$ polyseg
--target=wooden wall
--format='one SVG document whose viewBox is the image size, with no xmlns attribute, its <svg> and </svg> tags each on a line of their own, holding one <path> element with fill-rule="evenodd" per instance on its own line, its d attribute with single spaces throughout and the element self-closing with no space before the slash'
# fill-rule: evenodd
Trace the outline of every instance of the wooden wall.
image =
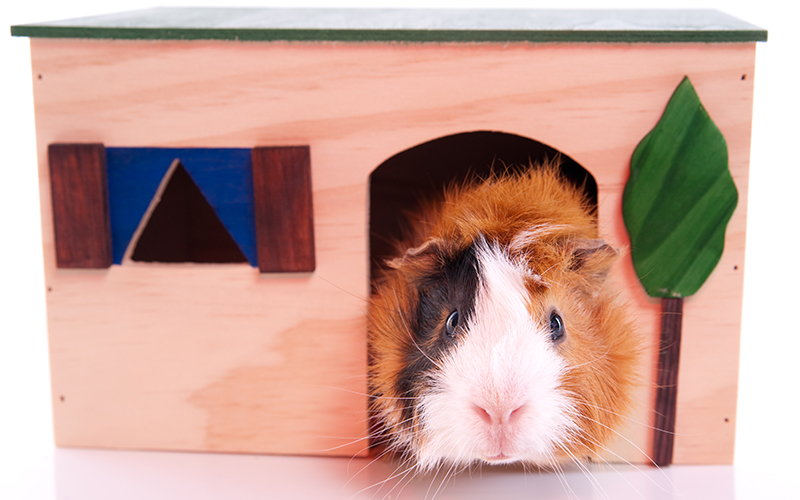
<svg viewBox="0 0 800 500">
<path fill-rule="evenodd" d="M 493 130 L 529 137 L 560 150 L 589 170 L 598 180 L 600 229 L 608 241 L 624 249 L 627 243 L 620 205 L 630 157 L 638 141 L 655 125 L 676 85 L 688 74 L 709 113 L 729 142 L 730 166 L 740 194 L 721 263 L 698 294 L 686 301 L 675 451 L 675 463 L 731 463 L 733 450 L 755 44 L 401 44 L 126 41 L 31 39 L 39 156 L 56 438 L 58 445 L 104 447 L 350 455 L 365 451 L 366 425 L 364 315 L 368 286 L 367 177 L 386 158 L 417 144 L 458 132 Z M 203 147 L 310 146 L 317 270 L 289 275 L 261 274 L 250 265 L 153 264 L 131 263 L 98 271 L 56 270 L 47 146 L 59 142 L 124 146 Z M 613 452 L 626 459 L 643 462 L 651 440 L 653 386 L 659 304 L 645 297 L 627 257 L 612 271 L 625 299 L 630 302 L 648 350 L 638 410 Z"/>
</svg>

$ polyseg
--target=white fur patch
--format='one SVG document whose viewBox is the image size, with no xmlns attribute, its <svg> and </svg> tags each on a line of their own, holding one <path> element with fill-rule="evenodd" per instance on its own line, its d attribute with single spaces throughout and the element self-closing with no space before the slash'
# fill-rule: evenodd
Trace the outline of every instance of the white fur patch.
<svg viewBox="0 0 800 500">
<path fill-rule="evenodd" d="M 532 245 L 538 240 L 552 233 L 563 230 L 566 226 L 555 224 L 539 224 L 531 227 L 516 234 L 509 244 L 509 251 L 514 254 L 524 254 L 524 250 L 528 247 Z M 549 287 L 549 285 L 539 273 L 544 272 L 544 270 L 529 269 L 529 277 L 545 287 Z"/>
<path fill-rule="evenodd" d="M 532 226 L 525 230 L 521 231 L 515 235 L 509 245 L 509 249 L 513 252 L 519 252 L 536 241 L 549 234 L 560 231 L 566 228 L 568 226 L 557 224 L 548 224 L 540 224 Z"/>
<path fill-rule="evenodd" d="M 571 401 L 560 387 L 560 381 L 566 367 L 565 361 L 551 344 L 546 326 L 548 322 L 532 318 L 528 310 L 528 296 L 524 281 L 532 275 L 523 263 L 513 261 L 500 249 L 481 242 L 478 248 L 479 282 L 473 315 L 466 326 L 457 346 L 442 360 L 441 369 L 435 376 L 434 389 L 422 396 L 420 410 L 424 440 L 417 456 L 421 465 L 431 467 L 441 460 L 465 465 L 478 459 L 499 463 L 521 460 L 541 464 L 548 464 L 559 443 L 565 443 L 575 426 L 570 416 Z"/>
</svg>

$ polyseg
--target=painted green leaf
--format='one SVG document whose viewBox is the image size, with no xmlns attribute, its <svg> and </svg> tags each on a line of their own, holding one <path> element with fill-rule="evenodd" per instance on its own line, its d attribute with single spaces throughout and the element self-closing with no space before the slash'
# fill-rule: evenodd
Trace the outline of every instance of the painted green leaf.
<svg viewBox="0 0 800 500">
<path fill-rule="evenodd" d="M 631 257 L 640 280 L 649 295 L 656 297 L 684 297 L 694 294 L 705 281 L 719 261 L 723 250 L 726 226 L 737 204 L 738 194 L 729 169 L 727 147 L 724 137 L 708 115 L 687 76 L 676 89 L 657 125 L 647 134 L 634 151 L 631 161 L 630 176 L 623 193 L 623 216 L 631 241 Z"/>
</svg>

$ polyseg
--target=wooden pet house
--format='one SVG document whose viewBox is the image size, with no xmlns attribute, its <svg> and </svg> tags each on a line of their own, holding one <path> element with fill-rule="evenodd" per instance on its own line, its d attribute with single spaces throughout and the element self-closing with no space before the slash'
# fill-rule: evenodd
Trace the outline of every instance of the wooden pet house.
<svg viewBox="0 0 800 500">
<path fill-rule="evenodd" d="M 740 198 L 726 231 L 724 256 L 703 288 L 685 302 L 674 447 L 675 463 L 731 463 L 733 454 L 755 48 L 766 31 L 713 11 L 481 11 L 214 9 L 155 9 L 128 13 L 12 27 L 12 35 L 30 37 L 37 134 L 56 442 L 62 446 L 356 456 L 365 453 L 368 419 L 366 390 L 365 301 L 370 289 L 370 263 L 382 257 L 398 217 L 420 190 L 434 190 L 471 172 L 556 157 L 594 187 L 602 236 L 625 253 L 611 274 L 631 307 L 648 348 L 638 409 L 615 453 L 638 463 L 651 449 L 660 307 L 642 292 L 628 254 L 629 243 L 620 208 L 634 148 L 659 120 L 675 88 L 687 75 L 728 144 L 729 164 Z"/>
</svg>

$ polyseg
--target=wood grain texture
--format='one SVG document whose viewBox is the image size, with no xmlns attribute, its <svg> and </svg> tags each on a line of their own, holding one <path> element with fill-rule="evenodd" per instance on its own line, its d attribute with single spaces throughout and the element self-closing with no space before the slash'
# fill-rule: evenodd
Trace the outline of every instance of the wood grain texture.
<svg viewBox="0 0 800 500">
<path fill-rule="evenodd" d="M 368 175 L 389 157 L 421 143 L 460 132 L 501 131 L 535 139 L 569 155 L 593 174 L 599 185 L 598 209 L 601 235 L 624 252 L 609 277 L 631 309 L 646 350 L 637 407 L 609 457 L 645 463 L 652 447 L 660 305 L 645 295 L 625 251 L 628 241 L 621 214 L 621 198 L 633 149 L 658 120 L 677 83 L 687 74 L 729 144 L 730 165 L 741 199 L 729 225 L 723 258 L 699 293 L 685 300 L 674 463 L 731 463 L 733 452 L 755 44 L 573 44 L 479 44 L 463 45 L 87 41 L 35 39 L 31 41 L 34 85 L 38 142 L 102 142 L 110 146 L 237 147 L 308 144 L 314 153 L 312 184 L 317 269 L 311 274 L 262 274 L 246 265 L 113 265 L 106 275 L 58 272 L 47 260 L 48 308 L 56 438 L 60 445 L 241 451 L 246 433 L 258 433 L 247 450 L 260 452 L 353 454 L 362 448 L 360 443 L 333 450 L 337 444 L 366 435 L 364 299 L 368 291 Z M 46 150 L 41 149 L 40 166 L 45 256 L 54 256 Z M 293 343 L 297 331 L 312 336 L 319 351 Z M 269 397 L 278 397 L 275 415 L 264 419 Z"/>
<path fill-rule="evenodd" d="M 653 452 L 652 458 L 654 463 L 660 467 L 672 464 L 676 413 L 677 409 L 678 379 L 679 370 L 683 298 L 662 298 L 661 329 L 658 362 L 658 369 L 656 381 L 657 386 L 654 412 L 655 416 Z"/>
<path fill-rule="evenodd" d="M 112 263 L 112 253 L 105 149 L 103 144 L 51 144 L 48 149 L 57 266 L 61 268 L 108 268 Z"/>
<path fill-rule="evenodd" d="M 252 150 L 253 178 L 253 187 L 258 263 L 261 272 L 312 272 L 315 268 L 314 228 L 309 147 L 257 147 Z"/>
</svg>

